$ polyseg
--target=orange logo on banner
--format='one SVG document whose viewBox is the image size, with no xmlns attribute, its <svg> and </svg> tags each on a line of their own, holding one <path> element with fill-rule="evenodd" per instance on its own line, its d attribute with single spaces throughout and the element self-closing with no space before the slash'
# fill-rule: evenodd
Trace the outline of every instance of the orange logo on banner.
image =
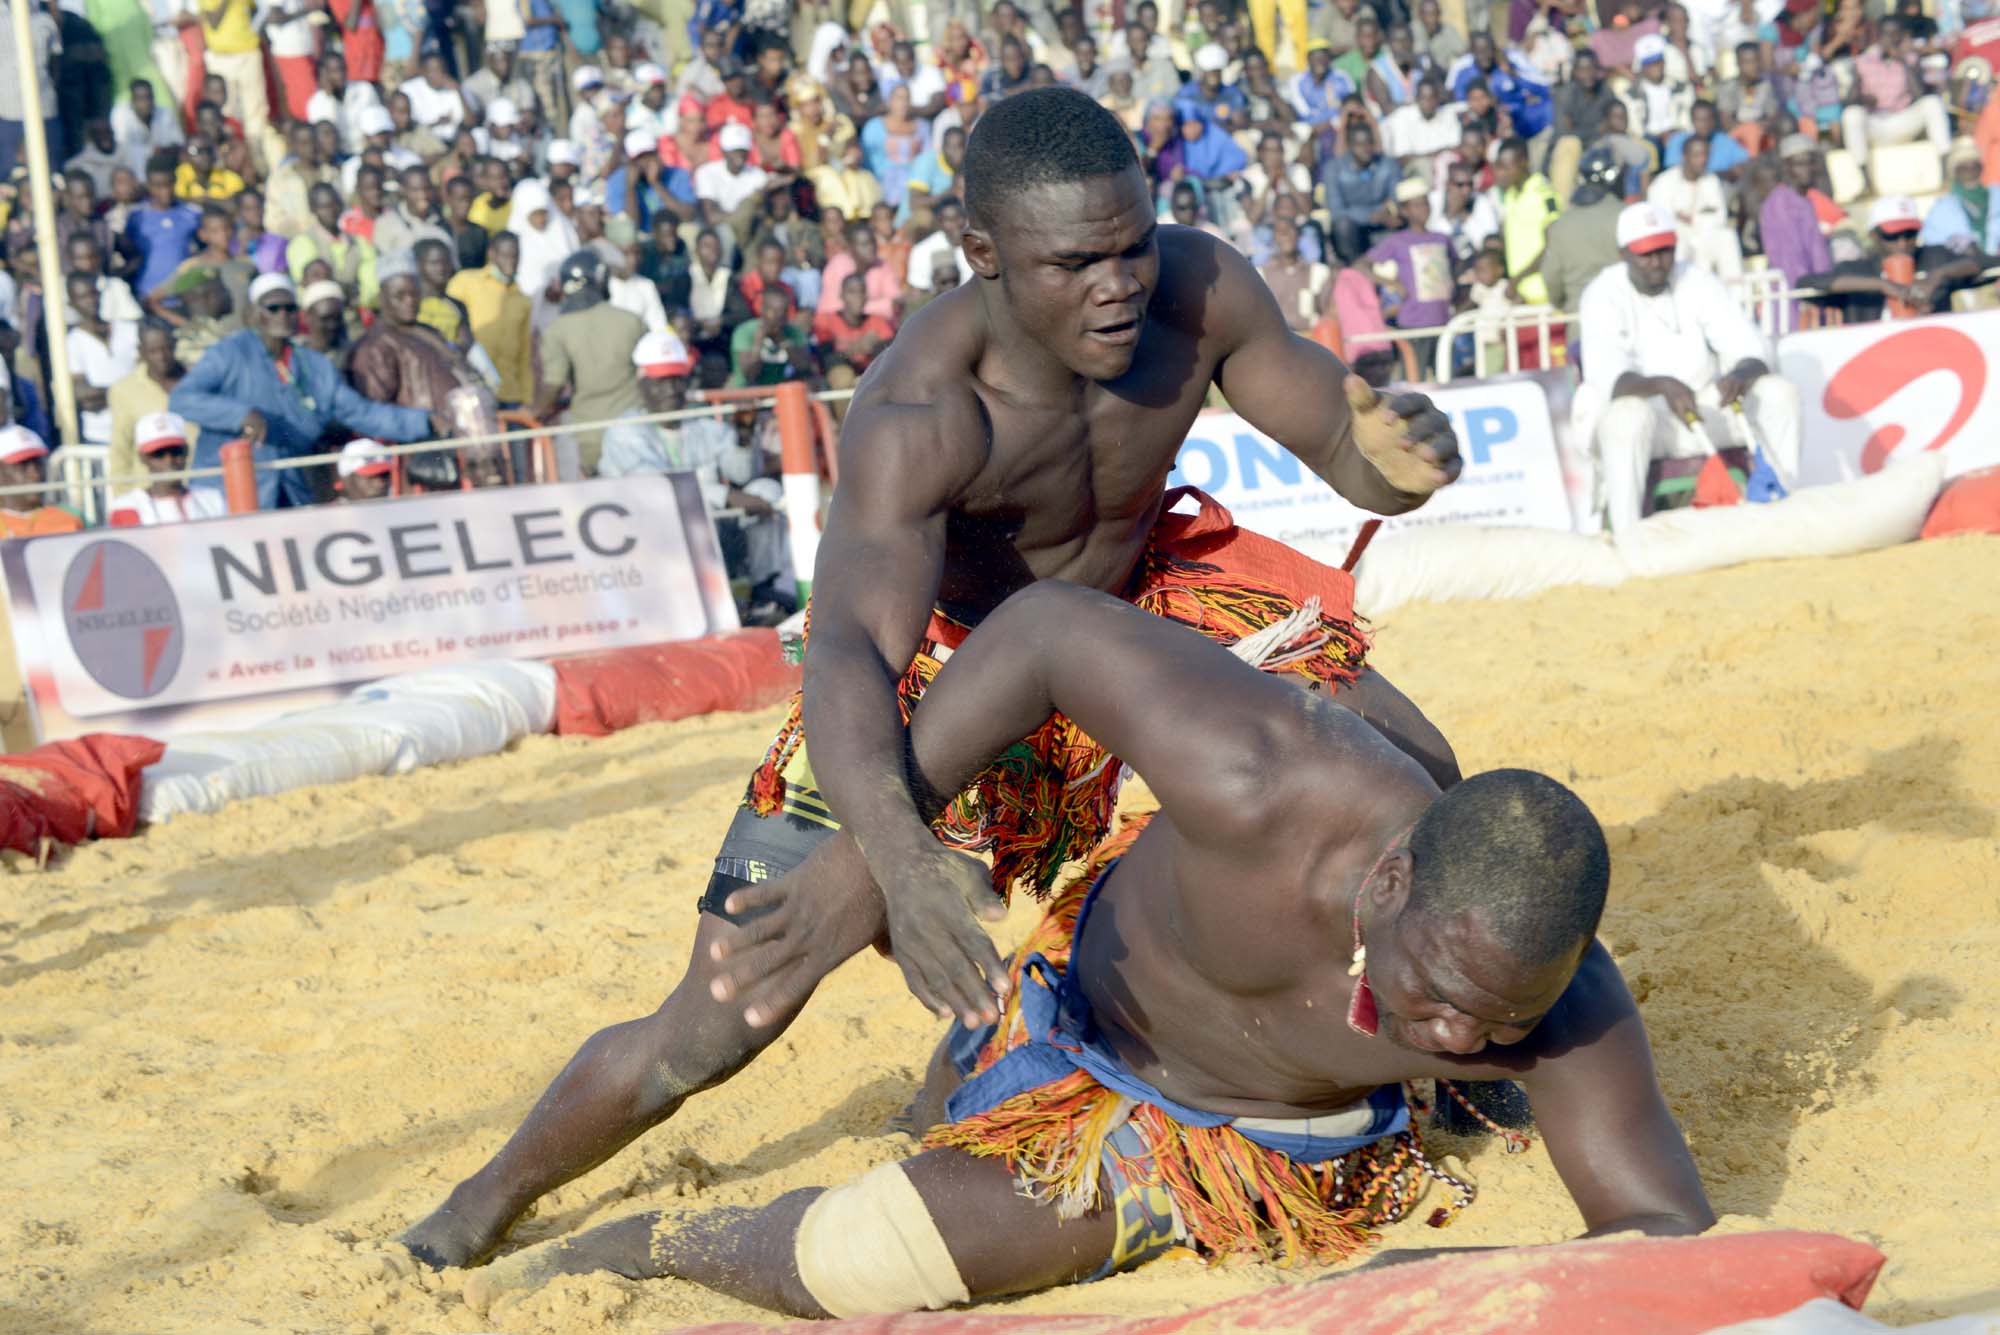
<svg viewBox="0 0 2000 1335">
<path fill-rule="evenodd" d="M 1874 343 L 1843 365 L 1826 386 L 1822 403 L 1827 414 L 1834 419 L 1862 417 L 1914 381 L 1936 370 L 1948 371 L 1959 380 L 1959 398 L 1951 416 L 1936 438 L 1921 447 L 1925 450 L 1939 450 L 1954 437 L 1971 417 L 1979 402 L 1986 377 L 1985 356 L 1977 343 L 1965 334 L 1943 326 L 1924 326 L 1901 331 Z M 1906 435 L 1903 425 L 1885 424 L 1872 433 L 1861 451 L 1861 469 L 1865 475 L 1879 471 Z"/>
</svg>

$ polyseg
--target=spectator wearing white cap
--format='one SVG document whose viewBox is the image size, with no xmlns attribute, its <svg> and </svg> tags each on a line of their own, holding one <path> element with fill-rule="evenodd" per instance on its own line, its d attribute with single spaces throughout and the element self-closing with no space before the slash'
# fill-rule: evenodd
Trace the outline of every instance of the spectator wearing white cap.
<svg viewBox="0 0 2000 1335">
<path fill-rule="evenodd" d="M 508 98 L 496 97 L 486 105 L 484 123 L 474 129 L 474 139 L 479 151 L 505 162 L 523 157 L 525 149 L 520 137 L 524 118 L 516 104 Z"/>
<path fill-rule="evenodd" d="M 1649 464 L 1657 457 L 1700 457 L 1713 445 L 1741 443 L 1732 408 L 1740 402 L 1756 442 L 1787 485 L 1797 477 L 1801 435 L 1800 397 L 1797 389 L 1770 371 L 1766 342 L 1735 299 L 1713 273 L 1677 260 L 1678 220 L 1654 203 L 1628 205 L 1618 219 L 1617 238 L 1623 263 L 1604 271 L 1585 288 L 1580 303 L 1580 345 L 1585 351 L 1577 408 L 1586 422 L 1597 408 L 1593 439 L 1601 511 L 1614 534 L 1631 528 L 1641 516 Z"/>
<path fill-rule="evenodd" d="M 294 339 L 300 309 L 291 279 L 277 274 L 260 276 L 250 287 L 249 327 L 212 346 L 170 395 L 169 408 L 200 430 L 193 462 L 198 469 L 219 466 L 221 445 L 241 437 L 253 446 L 253 459 L 264 464 L 311 452 L 328 430 L 335 427 L 399 441 L 413 441 L 450 433 L 441 412 L 435 424 L 430 411 L 370 401 L 350 386 L 326 357 Z M 259 508 L 311 504 L 316 496 L 302 469 L 266 470 L 257 473 Z M 219 481 L 199 480 L 195 486 L 220 485 Z"/>
<path fill-rule="evenodd" d="M 461 88 L 473 115 L 490 119 L 490 108 L 496 100 L 504 99 L 525 113 L 545 117 L 547 113 L 530 80 L 517 69 L 514 45 L 506 42 L 489 42 L 485 50 L 482 66 L 462 82 Z"/>
<path fill-rule="evenodd" d="M 1200 47 L 1194 54 L 1195 75 L 1182 85 L 1175 99 L 1178 120 L 1202 119 L 1229 131 L 1244 128 L 1247 122 L 1247 103 L 1241 88 L 1224 82 L 1224 73 L 1229 63 L 1229 53 L 1219 44 L 1211 42 Z"/>
<path fill-rule="evenodd" d="M 336 487 L 342 499 L 351 502 L 375 500 L 388 495 L 392 484 L 395 467 L 394 457 L 388 454 L 380 441 L 364 437 L 350 440 L 342 447 L 336 466 Z"/>
<path fill-rule="evenodd" d="M 656 142 L 672 137 L 679 128 L 678 107 L 671 97 L 667 71 L 659 64 L 648 62 L 638 66 L 633 73 L 639 91 L 636 98 L 627 108 L 627 133 L 646 131 Z"/>
<path fill-rule="evenodd" d="M 657 138 L 648 129 L 628 129 L 623 142 L 623 161 L 608 174 L 603 184 L 604 206 L 609 215 L 629 217 L 639 230 L 650 230 L 654 216 L 664 210 L 681 222 L 693 220 L 697 198 L 692 176 L 682 167 L 663 164 Z"/>
<path fill-rule="evenodd" d="M 46 504 L 46 490 L 0 495 L 0 537 L 19 538 L 78 531 L 84 526 L 80 517 L 66 508 Z M 33 432 L 15 423 L 0 428 L 0 488 L 33 487 L 46 483 L 47 444 Z"/>
<path fill-rule="evenodd" d="M 745 235 L 768 178 L 767 172 L 749 162 L 752 139 L 749 127 L 732 122 L 722 126 L 715 137 L 720 156 L 700 165 L 694 174 L 694 191 L 699 200 L 712 207 L 712 215 L 707 220 L 713 223 L 728 221 L 739 237 Z"/>
<path fill-rule="evenodd" d="M 207 488 L 193 491 L 182 477 L 157 477 L 147 485 L 112 495 L 108 508 L 109 523 L 115 526 L 142 526 L 216 517 L 228 512 L 221 490 Z M 180 417 L 169 411 L 149 413 L 136 424 L 135 443 L 138 459 L 150 475 L 169 474 L 186 470 L 190 454 L 187 426 Z"/>
<path fill-rule="evenodd" d="M 1394 199 L 1399 226 L 1378 240 L 1364 258 L 1371 264 L 1393 263 L 1395 270 L 1394 286 L 1399 298 L 1392 321 L 1400 328 L 1413 329 L 1438 327 L 1450 320 L 1455 287 L 1452 270 L 1451 239 L 1430 227 L 1430 198 L 1425 180 L 1407 177 L 1396 185 Z M 1412 340 L 1419 365 L 1429 367 L 1435 354 L 1435 336 Z"/>
<path fill-rule="evenodd" d="M 318 62 L 318 86 L 307 101 L 304 119 L 309 123 L 332 122 L 339 131 L 343 152 L 358 154 L 369 131 L 364 128 L 363 116 L 369 109 L 380 110 L 386 123 L 387 111 L 373 82 L 349 81 L 345 59 L 337 52 L 327 52 Z"/>
<path fill-rule="evenodd" d="M 549 142 L 545 153 L 548 181 L 551 186 L 571 181 L 579 175 L 583 157 L 580 146 L 566 138 L 557 138 Z"/>
<path fill-rule="evenodd" d="M 1653 143 L 1655 150 L 1663 154 L 1667 138 L 1676 132 L 1690 129 L 1695 93 L 1690 83 L 1671 78 L 1667 67 L 1665 39 L 1657 33 L 1648 33 L 1638 38 L 1633 47 L 1636 77 L 1629 90 L 1638 132 Z"/>
<path fill-rule="evenodd" d="M 1823 294 L 1813 299 L 1816 306 L 1840 310 L 1849 323 L 1880 318 L 1887 302 L 1897 315 L 1925 314 L 1947 309 L 1952 292 L 1978 278 L 1983 268 L 1994 261 L 1975 249 L 1967 253 L 1945 245 L 1927 245 L 1922 242 L 1923 214 L 1909 196 L 1889 196 L 1876 200 L 1869 217 L 1872 249 L 1860 258 L 1834 263 L 1828 272 L 1806 275 L 1797 287 Z"/>
<path fill-rule="evenodd" d="M 599 132 L 599 114 L 597 99 L 604 86 L 604 80 L 601 68 L 595 65 L 583 65 L 574 70 L 571 76 L 573 103 L 567 127 L 568 138 L 584 148 Z"/>
<path fill-rule="evenodd" d="M 359 321 L 351 315 L 345 290 L 330 278 L 306 284 L 299 295 L 303 328 L 302 344 L 326 357 L 345 378 L 353 349 L 363 331 Z"/>
</svg>

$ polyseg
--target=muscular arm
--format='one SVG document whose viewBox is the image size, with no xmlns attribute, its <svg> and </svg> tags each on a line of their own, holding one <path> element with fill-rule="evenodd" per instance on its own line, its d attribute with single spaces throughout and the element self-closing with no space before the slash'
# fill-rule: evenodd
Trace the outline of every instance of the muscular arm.
<svg viewBox="0 0 2000 1335">
<path fill-rule="evenodd" d="M 929 407 L 872 402 L 852 410 L 841 434 L 842 486 L 836 490 L 820 551 L 804 680 L 803 721 L 815 776 L 832 811 L 857 843 L 883 893 L 891 939 L 913 989 L 932 1006 L 977 1022 L 991 1003 L 971 982 L 981 972 L 996 979 L 999 962 L 968 910 L 995 904 L 976 864 L 941 850 L 912 797 L 904 771 L 905 739 L 896 692 L 931 615 L 944 569 L 947 514 L 983 463 L 987 428 L 968 389 L 944 390 Z"/>
<path fill-rule="evenodd" d="M 1254 842 L 1285 815 L 1285 797 L 1272 794 L 1269 777 L 1317 733 L 1310 717 L 1318 702 L 1280 679 L 1247 667 L 1223 648 L 1199 634 L 1098 591 L 1044 579 L 1012 595 L 972 633 L 933 683 L 911 720 L 911 764 L 925 794 L 953 795 L 1004 748 L 1059 710 L 1141 774 L 1181 832 L 1206 843 Z M 1339 709 L 1362 732 L 1368 725 Z"/>
<path fill-rule="evenodd" d="M 1593 942 L 1563 999 L 1525 1042 L 1494 1047 L 1464 1062 L 1455 1078 L 1519 1078 L 1529 1097 L 1549 1155 L 1581 1214 L 1588 1237 L 1633 1230 L 1656 1235 L 1688 1235 L 1704 1231 L 1716 1221 L 1690 1153 L 1659 1088 L 1643 1022 L 1620 973 L 1603 946 Z"/>
<path fill-rule="evenodd" d="M 1386 406 L 1325 348 L 1290 331 L 1273 293 L 1244 258 L 1224 244 L 1210 242 L 1219 272 L 1207 294 L 1208 328 L 1226 343 L 1216 378 L 1232 408 L 1258 429 L 1280 442 L 1349 502 L 1380 514 L 1400 514 L 1419 507 L 1436 488 L 1457 477 L 1460 466 L 1456 441 L 1446 420 L 1423 395 L 1399 395 Z"/>
</svg>

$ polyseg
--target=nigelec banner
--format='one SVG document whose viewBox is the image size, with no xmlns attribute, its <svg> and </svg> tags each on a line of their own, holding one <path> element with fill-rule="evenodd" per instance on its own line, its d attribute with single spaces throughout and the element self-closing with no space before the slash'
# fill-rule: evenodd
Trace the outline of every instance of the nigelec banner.
<svg viewBox="0 0 2000 1335">
<path fill-rule="evenodd" d="M 737 624 L 718 544 L 692 475 L 675 475 L 429 494 L 377 502 L 261 512 L 187 524 L 111 529 L 7 542 L 1 550 L 21 666 L 53 736 L 66 733 L 52 715 L 85 722 L 249 696 L 302 691 L 472 660 L 537 657 L 696 637 Z"/>
</svg>

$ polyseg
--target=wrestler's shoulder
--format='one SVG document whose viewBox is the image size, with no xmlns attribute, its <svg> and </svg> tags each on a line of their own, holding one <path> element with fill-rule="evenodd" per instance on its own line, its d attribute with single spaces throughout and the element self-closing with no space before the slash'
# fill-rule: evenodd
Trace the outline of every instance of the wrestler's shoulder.
<svg viewBox="0 0 2000 1335">
<path fill-rule="evenodd" d="M 857 441 L 913 441 L 968 461 L 983 461 L 990 448 L 991 426 L 984 405 L 974 390 L 974 370 L 984 344 L 976 294 L 963 288 L 932 301 L 910 318 L 860 382 L 842 436 L 845 449 L 851 436 Z"/>
<path fill-rule="evenodd" d="M 1240 252 L 1221 239 L 1198 228 L 1167 224 L 1159 227 L 1160 277 L 1149 307 L 1150 317 L 1197 340 L 1201 345 L 1221 352 L 1240 340 L 1258 303 L 1270 299 L 1263 279 Z"/>
</svg>

